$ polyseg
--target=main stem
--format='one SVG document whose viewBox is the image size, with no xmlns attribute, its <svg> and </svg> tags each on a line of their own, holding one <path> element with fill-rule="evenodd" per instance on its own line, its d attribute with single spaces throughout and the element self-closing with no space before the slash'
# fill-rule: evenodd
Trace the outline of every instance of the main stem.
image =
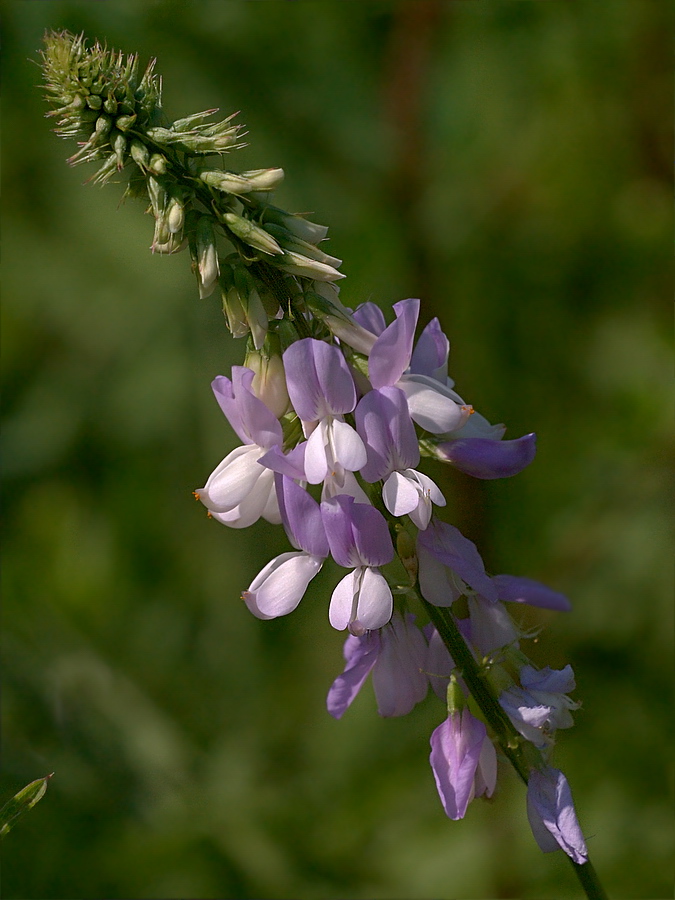
<svg viewBox="0 0 675 900">
<path fill-rule="evenodd" d="M 435 606 L 424 599 L 418 589 L 419 598 L 450 654 L 456 666 L 495 735 L 495 739 L 523 782 L 527 785 L 529 776 L 529 767 L 523 751 L 523 740 L 515 730 L 507 715 L 500 705 L 471 651 L 464 640 L 449 609 Z M 609 900 L 590 860 L 583 864 L 576 863 L 568 856 L 570 862 L 588 900 Z"/>
</svg>

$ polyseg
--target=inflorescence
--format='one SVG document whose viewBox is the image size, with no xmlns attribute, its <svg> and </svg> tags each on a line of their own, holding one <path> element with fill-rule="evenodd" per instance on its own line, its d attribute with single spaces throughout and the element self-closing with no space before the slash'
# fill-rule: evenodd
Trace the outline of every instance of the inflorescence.
<svg viewBox="0 0 675 900">
<path fill-rule="evenodd" d="M 432 690 L 444 701 L 443 719 L 431 736 L 430 761 L 443 808 L 451 819 L 462 819 L 472 798 L 494 794 L 499 750 L 528 785 L 528 814 L 535 838 L 543 851 L 563 849 L 577 865 L 589 859 L 565 776 L 548 762 L 557 729 L 572 726 L 573 669 L 536 668 L 521 647 L 524 635 L 507 610 L 517 603 L 563 612 L 571 607 L 564 596 L 529 578 L 487 574 L 476 546 L 435 512 L 447 502 L 436 483 L 417 468 L 424 454 L 482 480 L 516 475 L 535 458 L 535 434 L 503 441 L 504 425 L 492 425 L 460 397 L 447 373 L 449 342 L 435 318 L 414 339 L 421 302 L 413 298 L 396 302 L 391 323 L 372 302 L 351 311 L 338 298 L 339 260 L 319 249 L 328 229 L 271 204 L 271 193 L 284 177 L 282 169 L 272 168 L 237 173 L 207 161 L 241 147 L 242 132 L 231 116 L 216 124 L 208 121 L 217 110 L 208 110 L 168 123 L 161 109 L 161 84 L 152 61 L 139 80 L 138 61 L 64 32 L 47 34 L 42 65 L 59 135 L 80 142 L 69 163 L 99 162 L 92 180 L 103 185 L 128 169 L 126 195 L 145 198 L 155 221 L 152 252 L 173 253 L 189 248 L 201 298 L 219 289 L 228 326 L 235 337 L 248 337 L 245 364 L 212 381 L 217 402 L 243 444 L 227 455 L 195 494 L 218 523 L 242 529 L 262 518 L 284 527 L 292 548 L 269 562 L 241 595 L 250 612 L 264 620 L 292 613 L 328 557 L 347 571 L 331 596 L 328 617 L 333 628 L 348 632 L 344 647 L 345 666 L 328 691 L 328 712 L 340 719 L 370 674 L 381 716 L 404 716 Z"/>
</svg>

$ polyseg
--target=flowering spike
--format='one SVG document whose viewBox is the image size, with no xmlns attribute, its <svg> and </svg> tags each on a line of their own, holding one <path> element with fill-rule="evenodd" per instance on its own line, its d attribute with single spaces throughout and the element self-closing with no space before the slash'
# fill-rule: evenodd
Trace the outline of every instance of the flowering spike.
<svg viewBox="0 0 675 900">
<path fill-rule="evenodd" d="M 393 304 L 395 318 L 388 326 L 380 309 L 370 302 L 353 311 L 339 300 L 340 259 L 322 249 L 328 228 L 273 205 L 271 194 L 285 176 L 279 166 L 236 171 L 221 164 L 223 154 L 243 146 L 241 126 L 209 109 L 169 121 L 162 110 L 162 81 L 153 58 L 140 76 L 138 59 L 64 31 L 47 33 L 42 58 L 46 90 L 57 135 L 77 142 L 69 164 L 97 164 L 90 181 L 103 185 L 126 172 L 125 196 L 142 198 L 154 220 L 152 252 L 171 255 L 188 246 L 201 299 L 219 289 L 227 325 L 234 337 L 247 337 L 245 364 L 211 383 L 218 404 L 242 443 L 224 457 L 194 496 L 216 522 L 239 530 L 261 519 L 283 525 L 293 548 L 267 563 L 241 595 L 250 612 L 262 621 L 292 613 L 328 558 L 348 570 L 333 591 L 327 613 L 331 626 L 349 633 L 344 645 L 345 667 L 328 691 L 327 710 L 337 719 L 345 713 L 370 673 L 380 715 L 404 716 L 433 689 L 443 704 L 443 720 L 431 736 L 430 763 L 443 808 L 451 819 L 463 818 L 473 798 L 493 795 L 497 777 L 497 746 L 528 785 L 528 817 L 541 850 L 563 849 L 578 867 L 589 859 L 564 775 L 548 763 L 557 730 L 570 727 L 577 703 L 568 696 L 575 686 L 572 668 L 534 667 L 523 646 L 528 637 L 509 615 L 510 603 L 563 611 L 571 607 L 566 597 L 532 579 L 488 573 L 477 547 L 455 527 L 432 514 L 446 499 L 430 475 L 417 470 L 422 454 L 481 479 L 512 477 L 533 461 L 536 435 L 503 441 L 505 425 L 492 425 L 457 393 L 448 372 L 449 342 L 437 318 L 428 323 L 414 343 L 421 302 L 410 298 Z M 420 629 L 411 607 L 431 620 Z"/>
</svg>

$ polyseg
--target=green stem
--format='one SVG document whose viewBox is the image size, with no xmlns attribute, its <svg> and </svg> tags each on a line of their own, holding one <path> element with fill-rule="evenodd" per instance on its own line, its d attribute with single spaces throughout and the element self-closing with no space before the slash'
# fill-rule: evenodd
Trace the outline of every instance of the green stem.
<svg viewBox="0 0 675 900">
<path fill-rule="evenodd" d="M 608 900 L 608 896 L 599 880 L 598 876 L 590 859 L 584 864 L 575 863 L 572 859 L 568 857 L 578 879 L 588 899 L 589 900 Z"/>
</svg>

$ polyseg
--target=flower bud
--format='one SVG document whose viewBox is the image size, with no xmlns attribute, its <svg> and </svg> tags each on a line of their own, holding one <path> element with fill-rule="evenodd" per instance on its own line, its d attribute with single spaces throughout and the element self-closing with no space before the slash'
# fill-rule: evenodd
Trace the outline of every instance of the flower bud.
<svg viewBox="0 0 675 900">
<path fill-rule="evenodd" d="M 130 146 L 130 154 L 133 160 L 142 170 L 146 170 L 148 168 L 150 156 L 147 146 L 137 139 L 132 139 Z M 119 129 L 119 118 L 116 123 L 116 124 Z"/>
<path fill-rule="evenodd" d="M 316 244 L 325 238 L 328 232 L 328 227 L 311 222 L 301 216 L 290 214 L 274 206 L 266 206 L 264 214 L 264 221 L 273 223 L 282 226 L 298 238 L 311 243 Z"/>
<path fill-rule="evenodd" d="M 447 704 L 448 714 L 451 716 L 457 713 L 461 713 L 466 706 L 466 701 L 462 690 L 455 675 L 451 673 L 447 689 Z"/>
<path fill-rule="evenodd" d="M 272 191 L 283 181 L 285 172 L 282 168 L 270 168 L 264 169 L 253 170 L 241 173 L 241 177 L 246 179 L 251 186 L 251 190 L 262 191 Z"/>
<path fill-rule="evenodd" d="M 282 254 L 283 252 L 274 238 L 264 229 L 247 219 L 241 217 L 229 212 L 225 212 L 222 217 L 224 222 L 233 234 L 245 243 L 254 248 L 271 255 Z"/>
<path fill-rule="evenodd" d="M 190 245 L 193 253 L 193 270 L 197 276 L 199 288 L 200 300 L 210 296 L 214 289 L 219 275 L 219 265 L 216 242 L 212 222 L 210 216 L 201 216 L 197 222 L 194 235 L 194 243 Z"/>
<path fill-rule="evenodd" d="M 148 169 L 156 175 L 164 175 L 167 171 L 167 159 L 161 154 L 155 153 L 151 155 L 148 166 Z"/>
<path fill-rule="evenodd" d="M 309 258 L 303 255 L 289 251 L 281 251 L 283 255 L 274 259 L 274 264 L 290 274 L 297 275 L 321 281 L 331 282 L 346 277 L 330 265 Z"/>
<path fill-rule="evenodd" d="M 251 183 L 244 177 L 235 173 L 221 170 L 207 170 L 200 173 L 200 179 L 209 186 L 224 192 L 234 194 L 246 194 L 253 190 Z"/>
<path fill-rule="evenodd" d="M 248 350 L 244 360 L 244 366 L 254 371 L 255 375 L 250 387 L 255 394 L 274 414 L 277 418 L 281 418 L 288 410 L 290 406 L 290 402 L 286 384 L 285 373 L 280 352 L 280 346 L 278 337 L 269 334 L 262 350 Z M 272 346 L 276 348 L 272 353 Z"/>
<path fill-rule="evenodd" d="M 118 129 L 123 132 L 127 131 L 132 128 L 136 121 L 137 116 L 135 113 L 130 115 L 123 115 L 117 116 L 115 124 Z"/>
</svg>

